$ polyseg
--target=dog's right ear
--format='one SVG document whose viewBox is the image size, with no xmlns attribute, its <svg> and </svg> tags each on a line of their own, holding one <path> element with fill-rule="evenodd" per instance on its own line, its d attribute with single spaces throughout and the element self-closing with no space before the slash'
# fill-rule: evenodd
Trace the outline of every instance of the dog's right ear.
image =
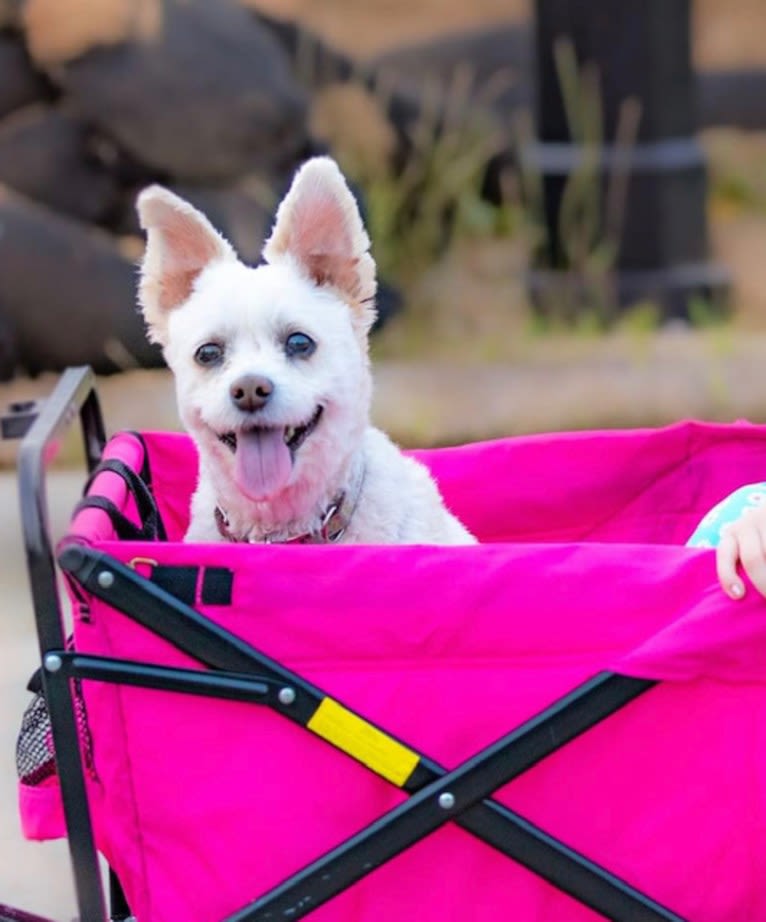
<svg viewBox="0 0 766 922">
<path fill-rule="evenodd" d="M 348 304 L 359 329 L 365 334 L 375 319 L 374 297 L 376 292 L 375 264 L 369 251 L 370 243 L 357 203 L 337 164 L 329 157 L 319 156 L 307 160 L 298 171 L 287 194 L 279 206 L 271 235 L 264 245 L 263 256 L 269 264 L 288 259 L 317 286 L 331 285 Z"/>
<path fill-rule="evenodd" d="M 215 260 L 236 260 L 236 254 L 230 245 L 213 227 L 204 215 L 183 199 L 163 187 L 154 185 L 144 190 L 137 199 L 137 209 L 141 226 L 147 234 L 146 248 L 141 266 L 141 278 L 139 286 L 139 302 L 152 340 L 164 345 L 166 341 L 167 313 L 187 300 L 200 273 Z"/>
</svg>

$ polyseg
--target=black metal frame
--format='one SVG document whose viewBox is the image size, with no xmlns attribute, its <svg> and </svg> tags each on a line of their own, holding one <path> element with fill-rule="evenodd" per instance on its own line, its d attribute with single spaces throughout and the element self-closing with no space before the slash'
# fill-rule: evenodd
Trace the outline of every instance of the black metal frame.
<svg viewBox="0 0 766 922">
<path fill-rule="evenodd" d="M 68 370 L 22 444 L 19 466 L 22 517 L 43 668 L 45 694 L 51 715 L 81 922 L 103 922 L 106 915 L 88 809 L 70 680 L 96 680 L 246 701 L 267 706 L 310 731 L 312 719 L 329 696 L 112 557 L 84 545 L 70 544 L 59 555 L 59 567 L 87 592 L 99 598 L 195 659 L 207 669 L 179 669 L 67 652 L 48 526 L 44 461 L 55 438 L 79 416 L 88 466 L 92 471 L 104 446 L 104 429 L 89 369 Z M 400 785 L 410 798 L 225 921 L 257 922 L 283 915 L 296 921 L 446 822 L 453 822 L 606 917 L 624 922 L 682 922 L 680 917 L 490 798 L 494 791 L 652 687 L 653 682 L 603 672 L 450 772 L 367 720 L 366 726 L 395 744 L 405 746 L 414 758 L 414 770 Z"/>
<path fill-rule="evenodd" d="M 45 401 L 20 446 L 18 458 L 18 480 L 23 535 L 40 652 L 42 659 L 51 651 L 65 649 L 66 635 L 57 585 L 46 492 L 46 469 L 52 458 L 53 449 L 64 437 L 74 421 L 79 419 L 88 471 L 92 471 L 100 459 L 106 439 L 93 376 L 89 368 L 67 369 L 51 396 Z M 73 700 L 68 680 L 61 674 L 43 670 L 43 686 L 52 725 L 52 731 L 65 814 L 76 898 L 81 920 L 100 922 L 107 917 L 86 793 L 84 769 L 81 757 Z"/>
</svg>

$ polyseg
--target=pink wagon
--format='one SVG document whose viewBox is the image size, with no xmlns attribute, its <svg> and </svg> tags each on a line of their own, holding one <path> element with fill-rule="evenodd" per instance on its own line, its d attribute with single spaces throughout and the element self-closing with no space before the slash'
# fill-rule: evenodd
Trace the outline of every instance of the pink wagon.
<svg viewBox="0 0 766 922">
<path fill-rule="evenodd" d="M 142 922 L 289 922 L 308 916 L 320 922 L 459 922 L 500 919 L 518 922 L 584 922 L 604 918 L 634 922 L 764 922 L 766 912 L 766 604 L 752 589 L 741 603 L 728 601 L 717 585 L 712 552 L 682 546 L 703 514 L 729 491 L 766 473 L 766 426 L 683 422 L 668 428 L 523 437 L 417 453 L 431 468 L 449 505 L 482 541 L 477 547 L 192 545 L 181 542 L 196 474 L 196 454 L 185 435 L 123 432 L 107 441 L 89 371 L 66 372 L 21 444 L 19 476 L 25 533 L 42 659 L 41 692 L 27 715 L 20 802 L 24 831 L 31 839 L 68 835 L 81 921 L 134 918 Z M 79 416 L 91 473 L 85 495 L 55 556 L 67 583 L 71 618 L 62 614 L 45 511 L 45 469 L 62 431 Z M 111 868 L 111 910 L 102 891 L 95 854 L 102 852 Z M 6 907 L 0 920 L 25 917 Z"/>
</svg>

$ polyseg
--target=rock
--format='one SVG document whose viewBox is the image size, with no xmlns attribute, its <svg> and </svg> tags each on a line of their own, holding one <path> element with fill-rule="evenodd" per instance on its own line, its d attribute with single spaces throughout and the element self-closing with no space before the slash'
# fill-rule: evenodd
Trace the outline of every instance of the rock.
<svg viewBox="0 0 766 922">
<path fill-rule="evenodd" d="M 376 104 L 384 112 L 397 135 L 400 149 L 407 151 L 411 144 L 410 134 L 422 114 L 422 99 L 416 86 L 391 85 L 390 81 L 381 81 L 376 67 L 354 58 L 334 47 L 318 34 L 300 23 L 275 17 L 255 8 L 252 13 L 261 25 L 274 36 L 287 54 L 294 77 L 314 96 L 318 91 L 341 84 L 355 84 L 376 96 Z"/>
<path fill-rule="evenodd" d="M 385 279 L 379 278 L 376 296 L 376 319 L 372 329 L 372 333 L 377 333 L 387 324 L 389 320 L 402 310 L 404 301 L 401 291 Z"/>
<path fill-rule="evenodd" d="M 14 375 L 16 367 L 16 354 L 17 350 L 16 343 L 13 331 L 10 325 L 5 318 L 0 315 L 0 382 L 10 381 Z"/>
<path fill-rule="evenodd" d="M 32 106 L 19 111 L 0 122 L 0 181 L 17 191 L 56 210 L 87 221 L 99 222 L 111 213 L 118 196 L 118 185 L 104 165 L 98 162 L 89 150 L 88 132 L 82 122 L 67 112 L 45 106 Z"/>
<path fill-rule="evenodd" d="M 294 74 L 308 89 L 315 90 L 336 82 L 346 82 L 352 80 L 362 72 L 363 66 L 348 55 L 334 47 L 314 31 L 300 23 L 272 16 L 262 10 L 252 9 L 252 14 L 259 23 L 272 34 L 287 53 Z"/>
<path fill-rule="evenodd" d="M 703 128 L 713 126 L 731 126 L 750 131 L 761 131 L 766 129 L 766 70 L 753 68 L 725 71 L 697 72 L 696 77 L 696 95 L 699 126 Z"/>
<path fill-rule="evenodd" d="M 57 371 L 72 365 L 91 364 L 98 373 L 106 374 L 137 366 L 156 367 L 163 363 L 159 350 L 148 344 L 136 305 L 136 270 L 134 264 L 123 257 L 115 240 L 105 233 L 51 211 L 0 187 L 0 328 L 0 337 L 5 343 L 5 357 L 0 373 L 6 379 L 21 368 L 33 374 L 48 370 Z"/>
<path fill-rule="evenodd" d="M 260 169 L 270 169 L 290 161 L 306 142 L 307 118 L 305 95 L 291 75 L 285 53 L 274 38 L 249 13 L 230 0 L 156 0 L 162 4 L 158 30 L 141 39 L 132 39 L 113 46 L 101 45 L 50 69 L 50 75 L 80 114 L 120 144 L 130 155 L 150 168 L 185 182 L 208 183 L 228 182 Z"/>
<path fill-rule="evenodd" d="M 7 29 L 16 28 L 19 23 L 19 8 L 20 0 L 0 0 L 0 29 Z"/>
<path fill-rule="evenodd" d="M 187 184 L 178 184 L 170 186 L 173 190 L 203 212 L 234 247 L 238 255 L 245 263 L 256 264 L 260 261 L 262 246 L 271 228 L 277 202 L 274 184 L 257 176 L 252 176 L 229 187 L 198 186 Z"/>
<path fill-rule="evenodd" d="M 44 82 L 32 66 L 21 39 L 13 34 L 0 34 L 0 118 L 17 109 L 44 98 L 47 94 Z M 2 21 L 0 12 L 0 25 Z"/>
<path fill-rule="evenodd" d="M 507 115 L 514 110 L 530 107 L 532 96 L 532 73 L 534 46 L 532 30 L 529 24 L 508 23 L 447 36 L 397 49 L 378 56 L 369 62 L 369 67 L 384 84 L 410 96 L 415 92 L 422 97 L 430 85 L 439 87 L 447 97 L 458 81 L 466 80 L 469 85 L 468 98 Z"/>
<path fill-rule="evenodd" d="M 204 213 L 233 246 L 243 261 L 251 264 L 259 262 L 263 243 L 271 227 L 277 204 L 277 194 L 275 190 L 282 187 L 284 181 L 253 174 L 235 183 L 220 186 L 189 183 L 162 183 Z M 125 193 L 121 213 L 115 225 L 118 233 L 143 237 L 136 212 L 135 203 L 139 193 L 148 183 L 135 183 Z"/>
</svg>

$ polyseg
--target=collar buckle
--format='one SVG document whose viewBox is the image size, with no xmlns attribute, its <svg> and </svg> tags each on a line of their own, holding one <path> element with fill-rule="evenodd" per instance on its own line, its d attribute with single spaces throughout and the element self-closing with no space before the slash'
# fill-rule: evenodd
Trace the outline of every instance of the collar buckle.
<svg viewBox="0 0 766 922">
<path fill-rule="evenodd" d="M 343 537 L 348 525 L 348 517 L 341 514 L 342 512 L 345 495 L 341 494 L 330 506 L 323 517 L 320 527 L 317 533 L 318 539 L 325 543 L 336 543 Z"/>
</svg>

